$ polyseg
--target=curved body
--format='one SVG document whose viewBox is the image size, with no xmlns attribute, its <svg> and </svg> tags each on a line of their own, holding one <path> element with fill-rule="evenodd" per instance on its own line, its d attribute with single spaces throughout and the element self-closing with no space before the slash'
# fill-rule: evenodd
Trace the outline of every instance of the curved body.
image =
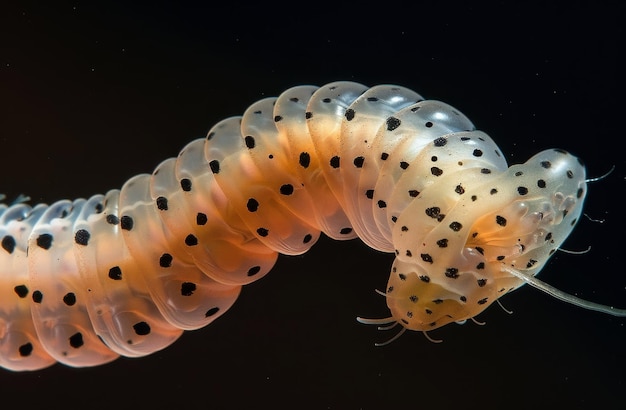
<svg viewBox="0 0 626 410">
<path fill-rule="evenodd" d="M 386 321 L 399 323 L 407 329 L 425 331 L 473 317 L 503 295 L 525 283 L 524 277 L 534 277 L 572 230 L 581 212 L 586 189 L 585 169 L 576 158 L 559 149 L 541 152 L 524 164 L 508 167 L 502 153 L 489 136 L 475 129 L 469 119 L 448 104 L 425 99 L 404 87 L 385 85 L 369 88 L 358 83 L 338 82 L 321 87 L 301 86 L 251 105 L 242 117 L 227 118 L 212 127 L 206 138 L 192 141 L 175 157 L 162 162 L 152 173 L 135 176 L 120 189 L 86 199 L 60 201 L 51 205 L 0 205 L 0 366 L 14 370 L 36 370 L 58 361 L 71 366 L 95 366 L 122 356 L 142 356 L 164 348 L 178 338 L 183 330 L 203 327 L 221 315 L 234 303 L 242 286 L 266 275 L 280 254 L 300 255 L 314 245 L 321 232 L 339 241 L 358 237 L 372 248 L 397 254 L 385 294 L 392 316 Z"/>
</svg>

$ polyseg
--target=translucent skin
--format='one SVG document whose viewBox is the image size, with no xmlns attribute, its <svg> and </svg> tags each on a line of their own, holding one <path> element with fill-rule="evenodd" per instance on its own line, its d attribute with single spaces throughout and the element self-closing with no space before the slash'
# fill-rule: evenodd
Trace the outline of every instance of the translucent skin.
<svg viewBox="0 0 626 410">
<path fill-rule="evenodd" d="M 186 329 L 202 328 L 225 312 L 238 297 L 241 286 L 261 278 L 272 268 L 279 253 L 291 255 L 305 253 L 323 233 L 339 241 L 359 237 L 370 247 L 397 255 L 386 294 L 393 319 L 409 329 L 424 331 L 475 316 L 500 297 L 523 283 L 510 269 L 534 276 L 573 228 L 585 195 L 585 170 L 573 156 L 558 150 L 543 151 L 524 164 L 508 167 L 497 145 L 457 110 L 440 101 L 425 101 L 415 91 L 386 84 L 371 88 L 352 82 L 337 82 L 320 87 L 302 86 L 252 104 L 242 117 L 231 117 L 216 124 L 204 139 L 193 140 L 175 157 L 162 162 L 153 173 L 133 177 L 120 189 L 86 199 L 60 201 L 51 205 L 0 205 L 0 366 L 13 370 L 37 370 L 58 361 L 71 366 L 92 366 L 109 362 L 120 355 L 133 357 L 146 355 L 170 345 Z"/>
</svg>

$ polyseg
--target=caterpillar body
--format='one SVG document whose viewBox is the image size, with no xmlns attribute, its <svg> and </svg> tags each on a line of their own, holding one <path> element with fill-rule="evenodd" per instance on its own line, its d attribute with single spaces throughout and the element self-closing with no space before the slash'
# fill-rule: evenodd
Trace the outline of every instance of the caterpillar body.
<svg viewBox="0 0 626 410">
<path fill-rule="evenodd" d="M 396 254 L 385 296 L 392 315 L 386 319 L 358 319 L 366 324 L 398 323 L 405 329 L 427 332 L 450 323 L 471 319 L 502 296 L 526 283 L 580 306 L 624 317 L 626 311 L 583 301 L 552 288 L 534 277 L 573 229 L 581 214 L 586 188 L 585 168 L 577 158 L 559 149 L 543 151 L 523 164 L 508 166 L 497 144 L 459 111 L 441 101 L 425 100 L 412 90 L 392 85 L 366 86 L 352 82 L 334 82 L 323 87 L 299 86 L 252 104 L 241 117 L 229 117 L 212 127 L 205 138 L 192 141 L 175 157 L 164 161 L 151 173 L 133 177 L 120 189 L 83 199 L 30 206 L 22 202 L 0 206 L 0 366 L 12 370 L 38 370 L 57 362 L 76 367 L 106 364 L 121 355 L 131 357 L 146 355 L 172 344 L 184 331 L 205 326 L 227 311 L 238 296 L 242 286 L 263 277 L 273 266 L 279 254 L 296 255 L 306 252 L 323 233 L 336 240 L 359 238 L 372 248 Z"/>
</svg>

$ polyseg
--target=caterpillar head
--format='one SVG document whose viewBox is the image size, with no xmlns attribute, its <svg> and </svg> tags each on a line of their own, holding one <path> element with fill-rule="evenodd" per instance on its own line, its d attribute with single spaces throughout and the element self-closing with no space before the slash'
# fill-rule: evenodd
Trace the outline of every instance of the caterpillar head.
<svg viewBox="0 0 626 410">
<path fill-rule="evenodd" d="M 464 170 L 428 187 L 404 211 L 394 227 L 394 241 L 397 255 L 385 294 L 394 320 L 410 330 L 428 331 L 452 322 L 464 321 L 477 315 L 501 296 L 524 284 L 522 280 L 508 273 L 511 269 L 528 276 L 534 276 L 569 235 L 580 215 L 586 190 L 585 169 L 578 159 L 561 150 L 552 149 L 539 153 L 524 164 L 512 166 L 502 173 L 485 175 L 478 170 Z M 465 192 L 458 194 L 458 186 L 463 186 Z"/>
</svg>

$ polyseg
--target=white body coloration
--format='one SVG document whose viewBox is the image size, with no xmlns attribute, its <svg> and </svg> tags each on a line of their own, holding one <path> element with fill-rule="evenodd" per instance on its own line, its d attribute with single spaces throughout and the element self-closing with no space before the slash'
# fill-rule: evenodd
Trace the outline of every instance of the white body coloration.
<svg viewBox="0 0 626 410">
<path fill-rule="evenodd" d="M 477 130 L 463 114 L 443 102 L 423 100 L 416 92 L 398 86 L 384 85 L 369 88 L 358 83 L 338 82 L 321 87 L 301 86 L 255 103 L 240 117 L 227 118 L 214 126 L 206 138 L 190 142 L 177 157 L 162 162 L 153 173 L 134 176 L 121 189 L 88 198 L 31 207 L 23 203 L 0 205 L 0 366 L 13 370 L 35 370 L 59 362 L 72 366 L 95 366 L 122 356 L 144 356 L 172 344 L 184 330 L 203 327 L 225 312 L 235 302 L 241 286 L 261 278 L 272 268 L 279 253 L 291 255 L 305 253 L 322 233 L 339 240 L 358 237 L 374 249 L 397 253 L 386 292 L 390 319 L 359 319 L 366 323 L 398 322 L 406 329 L 424 331 L 473 317 L 508 292 L 527 282 L 569 302 L 621 316 L 624 311 L 589 303 L 561 293 L 533 278 L 569 234 L 580 216 L 586 189 L 585 169 L 575 157 L 561 150 L 544 150 L 525 163 L 508 168 L 503 154 L 489 136 Z"/>
</svg>

